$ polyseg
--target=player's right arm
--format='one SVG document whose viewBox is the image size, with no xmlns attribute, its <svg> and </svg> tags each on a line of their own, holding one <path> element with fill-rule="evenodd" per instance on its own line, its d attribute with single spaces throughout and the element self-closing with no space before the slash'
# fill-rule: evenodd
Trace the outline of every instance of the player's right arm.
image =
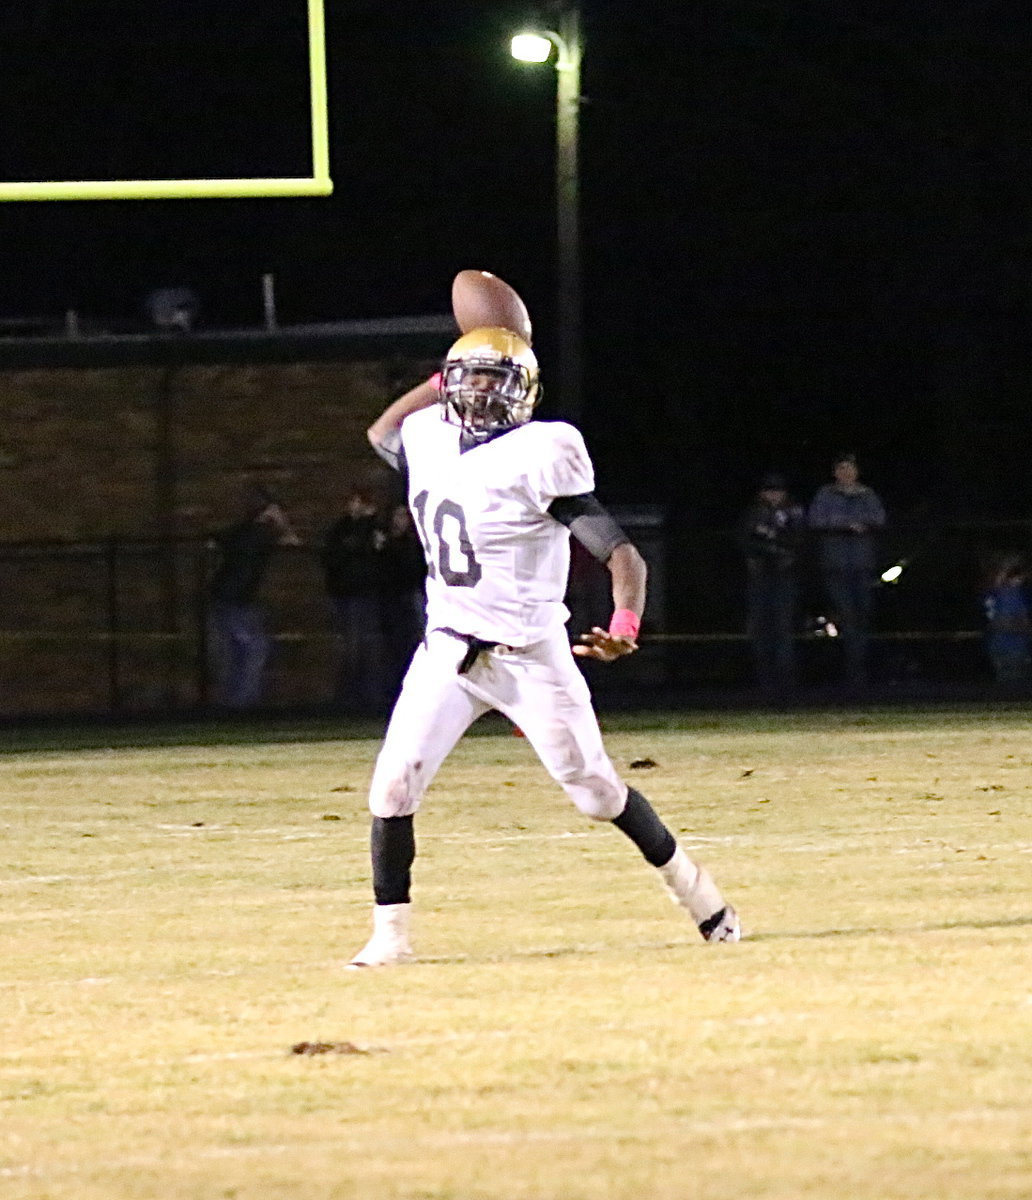
<svg viewBox="0 0 1032 1200">
<path fill-rule="evenodd" d="M 413 413 L 429 407 L 439 402 L 438 375 L 429 380 L 416 386 L 391 403 L 367 430 L 367 437 L 374 450 L 395 469 L 400 469 L 402 449 L 401 442 L 401 426 L 405 419 Z"/>
</svg>

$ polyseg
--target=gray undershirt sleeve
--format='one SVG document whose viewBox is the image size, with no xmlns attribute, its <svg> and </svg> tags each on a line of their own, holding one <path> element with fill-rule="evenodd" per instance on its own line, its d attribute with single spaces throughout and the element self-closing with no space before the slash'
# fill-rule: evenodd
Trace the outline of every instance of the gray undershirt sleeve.
<svg viewBox="0 0 1032 1200">
<path fill-rule="evenodd" d="M 380 441 L 371 443 L 375 452 L 396 471 L 402 471 L 405 465 L 404 458 L 404 452 L 400 430 L 393 430 Z"/>
<path fill-rule="evenodd" d="M 548 512 L 555 519 L 569 528 L 571 533 L 591 555 L 605 564 L 617 547 L 630 541 L 625 532 L 591 492 L 574 496 L 558 497 L 549 505 Z"/>
</svg>

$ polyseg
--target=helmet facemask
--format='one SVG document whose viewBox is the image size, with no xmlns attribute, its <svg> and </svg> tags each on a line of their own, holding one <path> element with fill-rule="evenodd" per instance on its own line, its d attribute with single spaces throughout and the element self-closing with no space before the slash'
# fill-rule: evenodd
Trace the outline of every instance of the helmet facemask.
<svg viewBox="0 0 1032 1200">
<path fill-rule="evenodd" d="M 450 412 L 456 416 L 464 432 L 478 441 L 527 422 L 532 414 L 534 405 L 530 397 L 530 379 L 526 368 L 513 364 L 506 366 L 485 363 L 468 362 L 449 365 L 443 374 L 442 389 L 445 402 Z"/>
<path fill-rule="evenodd" d="M 477 443 L 530 421 L 539 395 L 536 360 L 530 348 L 515 335 L 504 329 L 484 328 L 464 336 L 452 348 L 443 366 L 441 389 L 444 419 L 460 425 L 464 435 Z"/>
</svg>

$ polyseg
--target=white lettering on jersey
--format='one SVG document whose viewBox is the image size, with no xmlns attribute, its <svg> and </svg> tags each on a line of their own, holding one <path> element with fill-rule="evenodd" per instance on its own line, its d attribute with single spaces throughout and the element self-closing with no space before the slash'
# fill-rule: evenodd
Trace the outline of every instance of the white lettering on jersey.
<svg viewBox="0 0 1032 1200">
<path fill-rule="evenodd" d="M 409 478 L 409 500 L 427 559 L 427 629 L 446 627 L 475 637 L 517 647 L 541 641 L 569 618 L 563 601 L 569 566 L 569 532 L 546 511 L 556 497 L 586 493 L 594 489 L 593 469 L 581 434 L 567 423 L 534 421 L 460 454 L 460 428 L 443 421 L 436 406 L 410 415 L 401 427 Z"/>
</svg>

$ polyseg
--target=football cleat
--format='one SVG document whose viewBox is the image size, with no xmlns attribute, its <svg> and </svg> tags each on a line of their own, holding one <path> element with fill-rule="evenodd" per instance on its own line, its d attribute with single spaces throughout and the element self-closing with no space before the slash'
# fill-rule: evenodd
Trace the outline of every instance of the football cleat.
<svg viewBox="0 0 1032 1200">
<path fill-rule="evenodd" d="M 398 965 L 413 962 L 415 958 L 409 942 L 409 904 L 396 904 L 392 905 L 376 905 L 373 910 L 374 930 L 372 937 L 347 965 L 349 969 Z"/>
<path fill-rule="evenodd" d="M 704 921 L 699 924 L 698 928 L 704 940 L 711 943 L 724 942 L 737 942 L 741 940 L 741 931 L 739 919 L 734 909 L 730 906 L 725 906 Z"/>
<path fill-rule="evenodd" d="M 706 942 L 738 942 L 741 937 L 740 923 L 734 909 L 725 903 L 718 888 L 709 873 L 690 859 L 678 845 L 672 858 L 658 870 L 671 899 L 690 914 Z"/>
</svg>

